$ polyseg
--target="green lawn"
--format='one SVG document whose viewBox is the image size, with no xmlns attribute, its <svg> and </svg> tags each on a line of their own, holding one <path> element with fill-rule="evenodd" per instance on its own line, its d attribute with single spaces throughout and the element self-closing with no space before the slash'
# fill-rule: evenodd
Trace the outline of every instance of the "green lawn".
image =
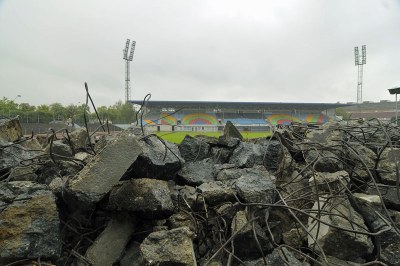
<svg viewBox="0 0 400 266">
<path fill-rule="evenodd" d="M 179 144 L 180 143 L 181 143 L 185 136 L 188 135 L 192 136 L 199 135 L 204 135 L 214 137 L 218 137 L 222 135 L 222 132 L 157 132 L 156 134 L 160 137 L 167 141 Z M 257 138 L 266 137 L 271 135 L 271 132 L 241 132 L 242 136 L 246 139 L 250 139 Z"/>
</svg>

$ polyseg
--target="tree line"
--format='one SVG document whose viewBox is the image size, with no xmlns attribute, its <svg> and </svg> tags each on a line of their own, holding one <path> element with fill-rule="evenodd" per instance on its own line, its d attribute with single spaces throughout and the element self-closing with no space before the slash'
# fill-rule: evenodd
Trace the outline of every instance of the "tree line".
<svg viewBox="0 0 400 266">
<path fill-rule="evenodd" d="M 44 104 L 37 106 L 26 103 L 17 103 L 13 100 L 3 97 L 0 101 L 0 116 L 3 118 L 9 118 L 19 116 L 21 123 L 51 123 L 64 122 L 75 123 L 81 125 L 84 123 L 84 114 L 86 111 L 86 118 L 88 123 L 99 123 L 96 114 L 93 109 L 83 104 L 75 104 L 63 105 L 60 103 L 55 103 L 48 105 Z M 111 106 L 105 106 L 95 107 L 100 118 L 105 123 L 108 119 L 109 123 L 120 124 L 126 124 L 135 122 L 135 113 L 132 104 L 119 101 Z"/>
</svg>

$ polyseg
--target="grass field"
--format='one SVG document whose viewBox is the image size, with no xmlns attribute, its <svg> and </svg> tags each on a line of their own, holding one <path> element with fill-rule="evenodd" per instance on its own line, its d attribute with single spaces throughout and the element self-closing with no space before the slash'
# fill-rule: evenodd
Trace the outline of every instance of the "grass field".
<svg viewBox="0 0 400 266">
<path fill-rule="evenodd" d="M 199 135 L 204 135 L 214 137 L 218 137 L 222 135 L 222 132 L 157 132 L 156 134 L 160 137 L 167 141 L 179 144 L 180 143 L 181 143 L 185 136 L 188 135 L 192 136 Z M 242 135 L 244 139 L 250 139 L 257 138 L 266 137 L 271 135 L 271 132 L 241 132 Z"/>
</svg>

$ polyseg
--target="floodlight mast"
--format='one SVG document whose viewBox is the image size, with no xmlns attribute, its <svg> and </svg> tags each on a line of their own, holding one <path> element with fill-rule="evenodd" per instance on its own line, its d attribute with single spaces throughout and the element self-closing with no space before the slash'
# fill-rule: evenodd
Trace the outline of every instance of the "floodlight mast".
<svg viewBox="0 0 400 266">
<path fill-rule="evenodd" d="M 130 63 L 133 59 L 133 56 L 135 48 L 136 42 L 134 41 L 132 41 L 131 49 L 128 58 L 128 54 L 130 43 L 130 39 L 127 39 L 125 48 L 123 51 L 123 58 L 125 61 L 125 102 L 127 103 L 130 99 L 131 94 L 130 79 Z"/>
<path fill-rule="evenodd" d="M 362 89 L 363 69 L 363 65 L 366 64 L 366 45 L 362 45 L 362 51 L 361 58 L 360 58 L 358 46 L 354 48 L 355 60 L 355 64 L 358 68 L 358 73 L 357 92 L 357 104 L 361 104 L 362 102 Z"/>
</svg>

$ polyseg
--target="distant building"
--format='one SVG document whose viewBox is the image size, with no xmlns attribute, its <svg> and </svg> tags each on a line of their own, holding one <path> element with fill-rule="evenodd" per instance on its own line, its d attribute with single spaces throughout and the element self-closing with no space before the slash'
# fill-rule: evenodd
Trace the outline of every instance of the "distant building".
<svg viewBox="0 0 400 266">
<path fill-rule="evenodd" d="M 367 119 L 365 120 L 375 118 L 381 121 L 385 121 L 386 122 L 390 120 L 395 117 L 396 111 L 396 103 L 391 101 L 386 100 L 382 100 L 378 102 L 363 101 L 363 103 L 358 105 L 356 104 L 342 108 L 350 115 L 350 119 L 356 119 L 358 118 Z"/>
</svg>

